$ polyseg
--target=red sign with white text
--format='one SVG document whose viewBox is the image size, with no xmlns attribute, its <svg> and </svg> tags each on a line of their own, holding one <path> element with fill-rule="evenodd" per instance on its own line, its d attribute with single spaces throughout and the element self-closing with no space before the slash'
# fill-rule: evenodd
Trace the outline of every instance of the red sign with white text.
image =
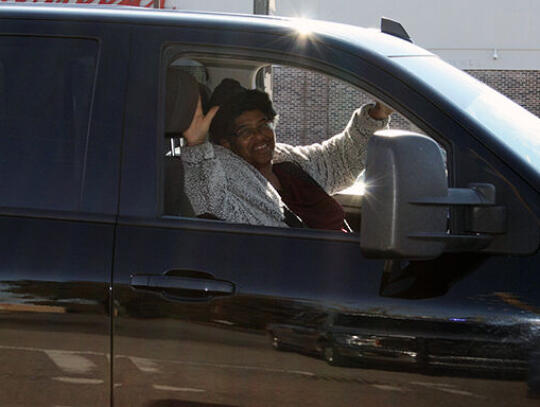
<svg viewBox="0 0 540 407">
<path fill-rule="evenodd" d="M 130 6 L 150 8 L 154 8 L 154 0 L 0 0 L 0 3 L 45 3 L 68 4 L 82 4 L 103 5 L 126 6 Z M 158 0 L 158 8 L 170 8 L 165 5 L 166 0 Z"/>
</svg>

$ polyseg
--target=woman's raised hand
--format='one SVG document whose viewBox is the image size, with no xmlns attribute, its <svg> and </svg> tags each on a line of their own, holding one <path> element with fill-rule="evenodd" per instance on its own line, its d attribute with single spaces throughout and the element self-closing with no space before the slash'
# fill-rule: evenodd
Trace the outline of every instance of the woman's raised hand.
<svg viewBox="0 0 540 407">
<path fill-rule="evenodd" d="M 376 101 L 376 103 L 374 107 L 369 110 L 369 115 L 373 118 L 378 120 L 382 120 L 387 118 L 393 111 L 393 110 L 385 105 L 378 101 Z"/>
<path fill-rule="evenodd" d="M 188 146 L 192 146 L 197 145 L 202 143 L 206 140 L 210 125 L 214 117 L 219 109 L 219 106 L 215 106 L 210 109 L 206 115 L 203 114 L 201 100 L 199 96 L 199 98 L 195 113 L 191 123 L 188 129 L 183 132 L 183 136 L 185 139 Z"/>
</svg>

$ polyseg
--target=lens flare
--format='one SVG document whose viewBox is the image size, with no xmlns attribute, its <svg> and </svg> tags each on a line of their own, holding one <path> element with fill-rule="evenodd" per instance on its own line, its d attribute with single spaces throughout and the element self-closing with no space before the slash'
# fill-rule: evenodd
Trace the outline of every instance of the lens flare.
<svg viewBox="0 0 540 407">
<path fill-rule="evenodd" d="M 311 27 L 313 22 L 307 19 L 303 18 L 298 18 L 296 21 L 296 30 L 300 37 L 306 37 L 310 36 L 312 32 L 312 28 Z"/>
</svg>

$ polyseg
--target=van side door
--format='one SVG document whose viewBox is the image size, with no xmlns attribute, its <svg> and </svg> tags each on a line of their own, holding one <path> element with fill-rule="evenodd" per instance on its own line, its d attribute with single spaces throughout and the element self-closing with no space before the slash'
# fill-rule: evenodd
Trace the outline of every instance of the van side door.
<svg viewBox="0 0 540 407">
<path fill-rule="evenodd" d="M 431 276 L 420 299 L 380 292 L 382 279 L 395 265 L 390 259 L 367 260 L 359 250 L 359 235 L 303 229 L 298 230 L 230 224 L 218 221 L 163 214 L 164 158 L 169 147 L 164 139 L 164 91 L 167 56 L 190 58 L 213 62 L 222 57 L 225 71 L 262 57 L 279 64 L 294 63 L 346 79 L 345 70 L 370 83 L 374 92 L 389 96 L 429 123 L 428 130 L 446 136 L 449 147 L 468 152 L 468 142 L 480 156 L 491 156 L 472 142 L 470 134 L 418 91 L 377 67 L 368 57 L 346 52 L 321 41 L 313 47 L 294 47 L 291 38 L 251 26 L 240 28 L 222 22 L 228 18 L 220 17 L 214 28 L 187 21 L 182 24 L 140 25 L 134 34 L 133 61 L 128 95 L 119 218 L 116 240 L 113 289 L 117 311 L 114 323 L 114 398 L 117 405 L 144 406 L 184 405 L 325 406 L 370 404 L 386 406 L 479 405 L 530 405 L 523 380 L 527 359 L 522 349 L 531 344 L 523 339 L 533 337 L 530 324 L 539 300 L 536 269 L 538 257 L 450 254 L 430 262 L 403 262 L 420 274 Z M 310 338 L 319 325 L 319 340 L 289 342 L 308 327 Z M 453 181 L 458 185 L 465 180 L 464 167 Z M 498 366 L 511 376 L 489 375 Z M 460 163 L 470 159 L 461 153 Z"/>
<path fill-rule="evenodd" d="M 58 14 L 40 19 L 28 9 L 18 14 L 5 7 L 0 15 L 0 171 L 0 374 L 0 405 L 49 406 L 53 405 L 92 406 L 110 404 L 110 331 L 111 317 L 110 296 L 114 227 L 117 208 L 123 91 L 127 64 L 127 34 L 112 24 L 101 24 L 96 21 L 68 21 Z"/>
</svg>

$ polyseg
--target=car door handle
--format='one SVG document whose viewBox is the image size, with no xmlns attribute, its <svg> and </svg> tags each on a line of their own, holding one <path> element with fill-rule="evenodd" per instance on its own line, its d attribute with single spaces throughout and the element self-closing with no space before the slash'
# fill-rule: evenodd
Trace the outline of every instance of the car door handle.
<svg viewBox="0 0 540 407">
<path fill-rule="evenodd" d="M 136 274 L 131 276 L 131 285 L 134 289 L 157 292 L 170 299 L 184 301 L 206 301 L 218 296 L 234 295 L 235 287 L 233 283 L 227 281 L 208 278 L 200 278 L 176 276 L 172 276 L 161 274 Z"/>
</svg>

